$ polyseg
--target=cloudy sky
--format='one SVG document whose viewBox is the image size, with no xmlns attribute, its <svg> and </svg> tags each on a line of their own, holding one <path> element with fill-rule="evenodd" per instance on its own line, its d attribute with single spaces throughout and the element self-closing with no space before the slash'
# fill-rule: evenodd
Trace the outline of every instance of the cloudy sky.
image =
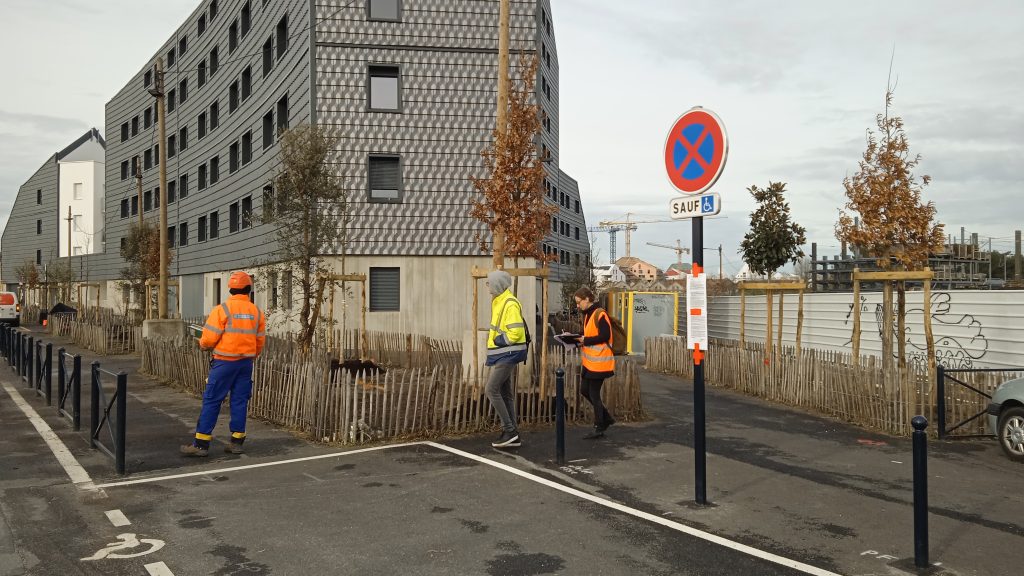
<svg viewBox="0 0 1024 576">
<path fill-rule="evenodd" d="M 745 188 L 770 181 L 786 181 L 794 216 L 825 255 L 839 251 L 831 229 L 843 200 L 842 178 L 856 169 L 867 130 L 882 107 L 891 57 L 897 86 L 894 112 L 905 119 L 912 150 L 924 156 L 919 172 L 935 178 L 925 197 L 936 202 L 940 219 L 957 235 L 962 225 L 1003 251 L 1011 248 L 1014 228 L 1024 227 L 1019 169 L 1024 149 L 1024 3 L 1016 0 L 967 2 L 926 0 L 835 2 L 784 0 L 551 0 L 560 61 L 561 166 L 580 181 L 589 226 L 633 212 L 645 220 L 666 218 L 673 191 L 665 176 L 661 157 L 667 130 L 682 112 L 697 104 L 715 111 L 725 121 L 730 139 L 729 163 L 714 190 L 723 196 L 723 217 L 705 222 L 705 245 L 724 245 L 727 274 L 739 268 L 738 246 L 753 207 Z M 94 126 L 104 129 L 104 104 L 197 4 L 191 0 L 51 0 L 44 2 L 0 0 L 9 25 L 0 39 L 3 90 L 0 94 L 0 227 L 4 223 L 19 185 L 50 155 Z M 689 223 L 643 224 L 633 236 L 633 254 L 665 267 L 675 259 L 672 251 L 646 246 L 646 242 L 690 244 Z M 599 255 L 608 257 L 607 234 L 596 236 Z M 709 269 L 717 271 L 717 254 L 707 253 Z"/>
</svg>

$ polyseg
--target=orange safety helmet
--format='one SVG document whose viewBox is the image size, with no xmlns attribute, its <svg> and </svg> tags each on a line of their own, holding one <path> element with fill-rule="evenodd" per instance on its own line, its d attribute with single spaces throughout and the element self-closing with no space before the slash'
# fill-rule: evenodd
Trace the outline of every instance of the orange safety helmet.
<svg viewBox="0 0 1024 576">
<path fill-rule="evenodd" d="M 242 289 L 252 286 L 252 278 L 246 272 L 240 271 L 235 271 L 230 277 L 228 283 L 229 289 Z"/>
</svg>

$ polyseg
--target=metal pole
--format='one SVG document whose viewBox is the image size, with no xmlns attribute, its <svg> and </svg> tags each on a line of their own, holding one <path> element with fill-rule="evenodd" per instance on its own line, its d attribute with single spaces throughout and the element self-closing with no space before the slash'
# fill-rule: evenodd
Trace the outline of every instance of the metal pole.
<svg viewBox="0 0 1024 576">
<path fill-rule="evenodd" d="M 91 365 L 91 413 L 90 436 L 90 447 L 95 449 L 96 445 L 97 428 L 100 422 L 99 411 L 99 406 L 100 402 L 99 397 L 99 367 L 100 365 L 98 361 L 94 361 Z"/>
<path fill-rule="evenodd" d="M 563 368 L 557 368 L 556 373 L 556 461 L 559 466 L 565 465 L 565 393 L 564 388 L 565 372 Z"/>
<path fill-rule="evenodd" d="M 122 475 L 126 474 L 125 461 L 126 416 L 127 374 L 122 370 L 117 376 L 117 423 L 115 433 L 116 440 L 117 442 L 115 456 L 117 472 Z"/>
<path fill-rule="evenodd" d="M 75 355 L 73 359 L 73 368 L 71 384 L 72 389 L 73 413 L 72 411 L 74 431 L 79 431 L 81 426 L 81 355 Z"/>
<path fill-rule="evenodd" d="M 46 343 L 46 357 L 44 366 L 45 376 L 45 395 L 47 406 L 52 406 L 52 386 L 53 374 L 52 370 L 53 348 L 52 343 Z"/>
<path fill-rule="evenodd" d="M 915 566 L 919 568 L 925 568 L 929 567 L 928 532 L 928 500 L 927 477 L 927 438 L 925 430 L 928 424 L 927 420 L 922 416 L 916 416 L 912 419 L 913 435 L 913 470 L 914 492 L 914 536 Z"/>
<path fill-rule="evenodd" d="M 57 352 L 58 366 L 57 365 L 58 373 L 57 381 L 58 387 L 58 414 L 59 416 L 65 399 L 66 381 L 67 376 L 65 367 L 63 363 L 63 358 L 65 350 L 62 346 Z"/>
<path fill-rule="evenodd" d="M 936 372 L 937 376 L 936 386 L 937 396 L 937 416 L 938 430 L 937 435 L 939 440 L 945 439 L 946 433 L 946 422 L 945 413 L 946 409 L 945 388 L 945 366 L 939 365 Z"/>
<path fill-rule="evenodd" d="M 27 364 L 25 372 L 26 381 L 29 387 L 35 388 L 35 384 L 33 380 L 34 372 L 34 352 L 35 340 L 34 336 L 29 336 L 27 344 Z"/>
<path fill-rule="evenodd" d="M 695 472 L 695 500 L 697 504 L 703 505 L 707 504 L 706 477 L 706 445 L 705 396 L 704 368 L 703 363 L 696 363 L 694 367 L 694 428 Z M 693 264 L 703 268 L 703 217 L 697 217 L 692 220 L 692 248 Z"/>
</svg>

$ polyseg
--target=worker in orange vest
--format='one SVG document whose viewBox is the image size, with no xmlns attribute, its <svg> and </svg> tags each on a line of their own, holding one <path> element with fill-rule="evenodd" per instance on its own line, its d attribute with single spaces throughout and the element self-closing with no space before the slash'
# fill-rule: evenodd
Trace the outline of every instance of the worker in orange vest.
<svg viewBox="0 0 1024 576">
<path fill-rule="evenodd" d="M 579 339 L 581 358 L 581 379 L 580 392 L 592 405 L 594 413 L 594 430 L 582 438 L 586 439 L 602 438 L 609 427 L 616 422 L 602 402 L 601 391 L 604 380 L 613 376 L 615 363 L 612 347 L 613 334 L 609 317 L 606 311 L 597 304 L 595 295 L 590 288 L 583 286 L 574 293 L 575 303 L 584 314 L 584 333 Z"/>
<path fill-rule="evenodd" d="M 238 271 L 231 275 L 228 282 L 230 298 L 212 310 L 203 329 L 199 345 L 202 350 L 212 350 L 213 354 L 202 406 L 193 443 L 181 447 L 181 453 L 186 456 L 207 457 L 222 402 L 230 394 L 230 423 L 231 439 L 224 451 L 233 454 L 242 454 L 245 437 L 247 408 L 252 389 L 252 375 L 254 359 L 261 353 L 265 342 L 265 316 L 251 301 L 252 279 L 246 272 Z"/>
</svg>

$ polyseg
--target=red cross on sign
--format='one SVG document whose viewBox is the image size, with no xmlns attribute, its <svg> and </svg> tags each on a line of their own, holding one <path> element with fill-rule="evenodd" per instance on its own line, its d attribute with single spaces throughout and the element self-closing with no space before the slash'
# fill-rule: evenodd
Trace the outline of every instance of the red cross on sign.
<svg viewBox="0 0 1024 576">
<path fill-rule="evenodd" d="M 710 188 L 717 180 L 723 171 L 728 153 L 728 143 L 725 129 L 720 119 L 713 112 L 697 107 L 686 112 L 675 122 L 667 137 L 664 153 L 665 166 L 669 179 L 673 186 L 681 192 L 689 194 L 699 194 Z"/>
</svg>

